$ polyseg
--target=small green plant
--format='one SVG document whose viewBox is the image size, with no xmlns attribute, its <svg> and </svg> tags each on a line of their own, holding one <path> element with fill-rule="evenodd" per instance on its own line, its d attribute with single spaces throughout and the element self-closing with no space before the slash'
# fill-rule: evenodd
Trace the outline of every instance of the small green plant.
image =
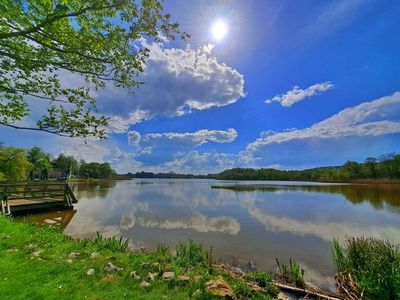
<svg viewBox="0 0 400 300">
<path fill-rule="evenodd" d="M 240 280 L 236 280 L 232 286 L 238 299 L 249 299 L 253 294 L 251 287 L 249 286 L 244 282 Z"/>
<path fill-rule="evenodd" d="M 290 265 L 281 264 L 277 258 L 276 260 L 278 267 L 280 277 L 285 281 L 290 284 L 292 284 L 297 287 L 304 288 L 306 286 L 304 278 L 304 271 L 300 266 L 300 265 L 296 260 L 290 259 L 289 264 Z"/>
<path fill-rule="evenodd" d="M 105 249 L 110 250 L 113 252 L 127 252 L 129 249 L 129 239 L 125 239 L 125 241 L 122 237 L 118 238 L 114 236 L 109 238 L 107 238 L 103 237 L 98 231 L 97 234 L 94 240 L 93 239 L 93 243 Z"/>
<path fill-rule="evenodd" d="M 377 240 L 378 239 L 359 237 L 357 238 L 347 237 L 345 250 L 342 248 L 337 240 L 333 241 L 332 256 L 338 272 L 336 279 L 340 288 L 347 293 L 358 296 L 362 294 L 368 299 L 387 299 L 400 300 L 400 250 L 399 246 L 393 245 L 387 241 Z"/>
<path fill-rule="evenodd" d="M 349 265 L 347 260 L 344 254 L 344 251 L 340 245 L 339 241 L 335 239 L 333 241 L 332 253 L 332 257 L 333 261 L 337 268 L 338 272 L 343 272 L 349 269 Z"/>
<path fill-rule="evenodd" d="M 205 267 L 210 265 L 212 260 L 212 248 L 210 252 L 204 251 L 201 244 L 198 244 L 191 240 L 190 239 L 188 244 L 180 243 L 176 246 L 176 253 L 177 255 L 176 260 L 177 264 L 183 267 L 197 266 L 201 266 Z"/>
<path fill-rule="evenodd" d="M 247 273 L 245 276 L 246 279 L 252 281 L 256 282 L 259 286 L 265 288 L 268 295 L 275 296 L 279 293 L 279 291 L 275 284 L 273 282 L 271 274 L 267 272 L 263 271 L 254 271 L 256 272 Z"/>
<path fill-rule="evenodd" d="M 155 253 L 155 257 L 156 257 L 158 262 L 162 264 L 168 263 L 171 262 L 172 258 L 171 252 L 169 247 L 165 245 L 159 244 L 158 243 L 157 249 Z"/>
</svg>

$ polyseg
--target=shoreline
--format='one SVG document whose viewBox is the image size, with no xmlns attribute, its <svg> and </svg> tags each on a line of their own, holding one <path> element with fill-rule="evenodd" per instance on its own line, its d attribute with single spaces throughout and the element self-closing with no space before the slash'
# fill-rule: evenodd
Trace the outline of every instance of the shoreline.
<svg viewBox="0 0 400 300">
<path fill-rule="evenodd" d="M 190 286 L 206 285 L 210 282 L 222 279 L 232 292 L 230 296 L 235 297 L 245 290 L 249 293 L 254 294 L 260 293 L 268 296 L 269 291 L 272 287 L 262 287 L 255 281 L 249 279 L 250 274 L 236 267 L 215 263 L 212 256 L 206 259 L 205 264 L 195 264 L 196 256 L 186 262 L 185 268 L 181 268 L 179 262 L 180 257 L 178 253 L 172 257 L 167 247 L 159 246 L 157 250 L 136 251 L 119 248 L 122 243 L 113 242 L 116 251 L 111 251 L 103 245 L 110 245 L 111 240 L 117 241 L 119 240 L 100 238 L 100 242 L 92 242 L 97 239 L 74 240 L 63 234 L 59 229 L 20 223 L 4 216 L 0 216 L 0 227 L 3 231 L 0 235 L 0 248 L 4 254 L 0 257 L 0 261 L 7 269 L 8 284 L 19 284 L 14 280 L 26 280 L 19 276 L 45 276 L 50 281 L 58 282 L 57 276 L 41 272 L 50 268 L 60 268 L 62 264 L 66 276 L 72 276 L 69 269 L 75 274 L 81 274 L 74 278 L 85 282 L 83 288 L 90 290 L 85 284 L 89 284 L 96 278 L 100 281 L 102 289 L 100 292 L 107 292 L 112 286 L 103 286 L 101 282 L 111 280 L 112 284 L 120 281 L 118 286 L 124 289 L 131 289 L 135 280 L 131 278 L 133 270 L 146 274 L 147 270 L 137 271 L 145 264 L 164 266 L 149 272 L 157 272 L 157 279 L 145 281 L 164 292 L 171 290 L 171 283 L 177 284 L 176 288 L 178 293 L 188 293 Z M 278 275 L 260 271 L 264 274 L 271 274 L 271 284 L 279 289 L 281 299 L 291 299 L 290 294 L 319 296 L 325 299 L 341 299 L 339 294 L 319 289 L 309 288 L 303 289 L 291 286 L 284 282 L 280 281 Z M 40 267 L 28 269 L 30 274 L 20 273 L 18 269 L 8 268 L 6 267 L 17 262 Z M 108 261 L 122 270 L 109 274 L 102 270 Z M 174 281 L 164 280 L 167 273 L 182 274 Z M 95 270 L 96 276 L 84 275 L 88 268 Z M 151 287 L 139 288 L 139 292 L 144 293 L 151 291 Z M 209 253 L 200 247 L 196 255 L 202 255 Z M 1 286 L 6 283 L 0 281 L 0 295 L 7 292 Z M 97 259 L 92 259 L 93 253 L 100 253 Z M 197 282 L 193 279 L 200 275 L 203 279 Z M 52 295 L 58 294 L 56 289 Z M 163 259 L 168 259 L 165 265 Z M 133 262 L 137 267 L 131 266 Z M 194 249 L 199 246 L 193 245 Z M 237 299 L 244 299 L 242 296 Z M 213 293 L 209 289 L 208 293 Z"/>
</svg>

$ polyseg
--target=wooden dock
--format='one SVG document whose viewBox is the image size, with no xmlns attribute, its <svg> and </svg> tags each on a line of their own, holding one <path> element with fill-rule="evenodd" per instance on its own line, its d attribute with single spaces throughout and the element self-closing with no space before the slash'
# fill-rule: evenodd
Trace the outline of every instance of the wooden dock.
<svg viewBox="0 0 400 300">
<path fill-rule="evenodd" d="M 42 183 L 29 182 L 27 183 L 10 183 L 0 184 L 0 189 L 1 211 L 5 214 L 9 215 L 15 212 L 26 212 L 31 210 L 44 209 L 52 207 L 61 207 L 72 208 L 74 203 L 78 202 L 77 201 L 72 191 L 67 183 Z"/>
</svg>

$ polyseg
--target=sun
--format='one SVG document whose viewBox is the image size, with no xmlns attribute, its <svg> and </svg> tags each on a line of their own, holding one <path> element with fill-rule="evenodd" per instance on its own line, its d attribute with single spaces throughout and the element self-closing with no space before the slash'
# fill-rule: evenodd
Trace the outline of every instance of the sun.
<svg viewBox="0 0 400 300">
<path fill-rule="evenodd" d="M 214 39 L 217 40 L 222 40 L 226 35 L 228 31 L 228 27 L 226 22 L 222 20 L 218 20 L 214 22 L 211 28 L 211 32 Z"/>
</svg>

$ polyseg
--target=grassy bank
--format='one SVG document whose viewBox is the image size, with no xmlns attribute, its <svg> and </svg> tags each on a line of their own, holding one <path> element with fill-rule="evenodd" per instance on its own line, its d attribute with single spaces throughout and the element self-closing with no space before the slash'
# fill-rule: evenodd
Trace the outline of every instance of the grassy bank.
<svg viewBox="0 0 400 300">
<path fill-rule="evenodd" d="M 99 235 L 95 239 L 77 241 L 63 235 L 58 228 L 40 227 L 31 224 L 19 223 L 8 217 L 0 215 L 0 299 L 219 299 L 219 295 L 227 295 L 234 299 L 275 299 L 279 291 L 268 272 L 259 271 L 239 276 L 231 271 L 212 264 L 212 252 L 203 250 L 201 246 L 192 242 L 177 245 L 173 256 L 170 248 L 160 246 L 155 252 L 130 251 L 126 240 L 114 238 L 105 238 Z M 344 299 L 355 299 L 400 299 L 400 248 L 385 241 L 362 238 L 348 238 L 344 248 L 335 240 L 333 248 L 333 258 L 338 270 L 336 278 Z M 305 287 L 304 272 L 294 260 L 288 265 L 278 263 L 281 282 L 303 288 Z"/>
<path fill-rule="evenodd" d="M 211 266 L 211 253 L 204 251 L 200 246 L 193 243 L 177 245 L 176 255 L 171 255 L 170 249 L 163 247 L 152 253 L 127 251 L 126 241 L 98 237 L 92 240 L 74 241 L 61 234 L 58 229 L 48 228 L 39 228 L 33 225 L 18 223 L 7 217 L 0 215 L 0 299 L 186 299 L 190 298 L 203 299 L 219 298 L 212 294 L 225 293 L 230 294 L 238 299 L 273 299 L 278 292 L 269 274 L 264 272 L 261 277 L 264 290 L 257 292 L 244 282 L 226 272 Z M 110 268 L 104 268 L 111 262 Z"/>
<path fill-rule="evenodd" d="M 342 248 L 338 241 L 334 241 L 333 252 L 333 259 L 338 271 L 336 278 L 340 289 L 346 297 L 346 299 L 365 299 L 400 300 L 400 250 L 399 246 L 393 245 L 388 242 L 370 238 L 354 238 L 348 237 L 344 248 Z"/>
</svg>

